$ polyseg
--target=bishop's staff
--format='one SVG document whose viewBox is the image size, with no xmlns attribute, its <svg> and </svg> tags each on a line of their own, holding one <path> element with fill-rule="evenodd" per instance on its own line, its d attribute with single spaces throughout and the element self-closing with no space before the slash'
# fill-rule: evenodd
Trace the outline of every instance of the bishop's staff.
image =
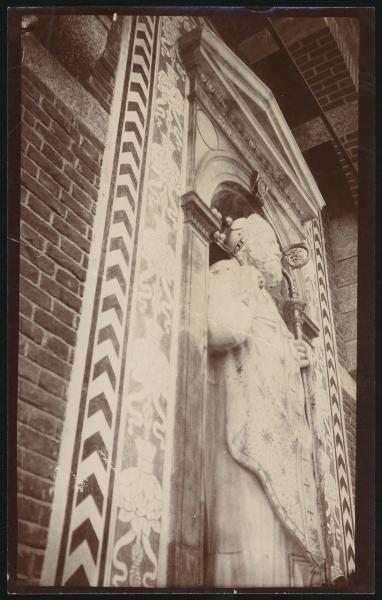
<svg viewBox="0 0 382 600">
<path fill-rule="evenodd" d="M 283 273 L 288 285 L 289 298 L 287 302 L 291 324 L 296 340 L 304 342 L 302 325 L 303 321 L 303 312 L 306 304 L 299 296 L 295 284 L 287 267 L 292 270 L 301 268 L 307 264 L 310 259 L 308 247 L 303 243 L 297 243 L 289 246 L 283 251 L 282 256 Z M 326 582 L 328 581 L 328 575 L 326 567 L 326 563 L 329 556 L 329 552 L 326 534 L 325 515 L 321 492 L 319 493 L 320 482 L 318 461 L 313 418 L 313 413 L 307 368 L 302 366 L 301 374 L 304 392 L 306 413 L 307 420 L 313 439 L 312 454 L 314 473 L 317 487 L 318 499 L 318 505 L 320 516 L 322 533 L 325 549 L 326 560 L 324 563 L 324 570 Z"/>
</svg>

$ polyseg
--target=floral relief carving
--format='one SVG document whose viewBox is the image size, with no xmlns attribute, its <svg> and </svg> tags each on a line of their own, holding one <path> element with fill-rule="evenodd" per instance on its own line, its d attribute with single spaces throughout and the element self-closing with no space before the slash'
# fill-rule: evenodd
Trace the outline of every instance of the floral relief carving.
<svg viewBox="0 0 382 600">
<path fill-rule="evenodd" d="M 157 582 L 159 542 L 161 524 L 163 456 L 165 444 L 167 411 L 171 398 L 171 376 L 170 353 L 173 325 L 175 280 L 177 276 L 176 256 L 181 180 L 181 162 L 185 92 L 185 73 L 178 54 L 177 39 L 193 27 L 193 20 L 185 17 L 161 17 L 161 35 L 152 138 L 147 159 L 148 176 L 146 192 L 146 207 L 140 232 L 141 258 L 137 271 L 136 324 L 129 355 L 126 390 L 126 423 L 123 458 L 118 478 L 119 495 L 110 580 L 113 586 L 136 586 L 153 587 Z"/>
</svg>

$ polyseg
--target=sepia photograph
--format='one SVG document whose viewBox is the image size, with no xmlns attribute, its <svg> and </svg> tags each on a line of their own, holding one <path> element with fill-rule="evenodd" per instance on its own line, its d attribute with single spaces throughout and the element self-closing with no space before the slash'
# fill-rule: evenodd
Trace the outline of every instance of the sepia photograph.
<svg viewBox="0 0 382 600">
<path fill-rule="evenodd" d="M 294 8 L 86 7 L 67 8 L 13 8 L 8 10 L 9 176 L 9 310 L 8 391 L 9 471 L 8 590 L 13 593 L 80 592 L 214 591 L 369 592 L 374 590 L 373 252 L 374 8 Z"/>
</svg>

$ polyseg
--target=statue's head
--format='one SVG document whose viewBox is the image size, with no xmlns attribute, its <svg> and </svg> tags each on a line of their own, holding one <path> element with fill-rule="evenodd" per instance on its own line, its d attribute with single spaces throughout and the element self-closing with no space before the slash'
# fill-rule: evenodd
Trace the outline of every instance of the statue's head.
<svg viewBox="0 0 382 600">
<path fill-rule="evenodd" d="M 267 221 L 257 214 L 253 214 L 246 218 L 241 218 L 237 219 L 232 223 L 226 244 L 238 258 L 242 262 L 253 265 L 263 273 L 266 283 L 266 287 L 272 287 L 281 281 L 283 277 L 281 267 L 281 254 L 274 231 Z"/>
</svg>

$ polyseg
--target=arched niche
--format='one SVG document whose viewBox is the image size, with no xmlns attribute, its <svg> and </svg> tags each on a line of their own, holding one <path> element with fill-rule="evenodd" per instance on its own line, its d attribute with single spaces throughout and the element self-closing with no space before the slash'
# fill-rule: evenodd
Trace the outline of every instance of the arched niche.
<svg viewBox="0 0 382 600">
<path fill-rule="evenodd" d="M 199 164 L 194 177 L 194 191 L 207 207 L 217 209 L 224 217 L 229 216 L 233 218 L 246 217 L 253 212 L 257 212 L 268 221 L 274 230 L 282 251 L 300 239 L 295 237 L 295 230 L 291 227 L 284 214 L 278 210 L 273 198 L 273 191 L 269 190 L 264 198 L 259 199 L 254 190 L 254 184 L 260 173 L 254 172 L 241 158 L 225 150 L 213 150 L 207 152 Z M 303 300 L 306 296 L 304 279 L 299 272 L 287 273 L 292 280 L 298 294 Z M 210 246 L 209 263 L 211 264 L 224 257 L 224 252 L 213 243 Z"/>
<path fill-rule="evenodd" d="M 226 181 L 230 181 L 239 185 L 246 190 L 250 192 L 253 173 L 250 168 L 246 165 L 236 156 L 224 150 L 214 150 L 206 153 L 197 168 L 194 178 L 194 191 L 203 201 L 208 207 L 212 208 L 212 200 L 218 186 Z"/>
</svg>

